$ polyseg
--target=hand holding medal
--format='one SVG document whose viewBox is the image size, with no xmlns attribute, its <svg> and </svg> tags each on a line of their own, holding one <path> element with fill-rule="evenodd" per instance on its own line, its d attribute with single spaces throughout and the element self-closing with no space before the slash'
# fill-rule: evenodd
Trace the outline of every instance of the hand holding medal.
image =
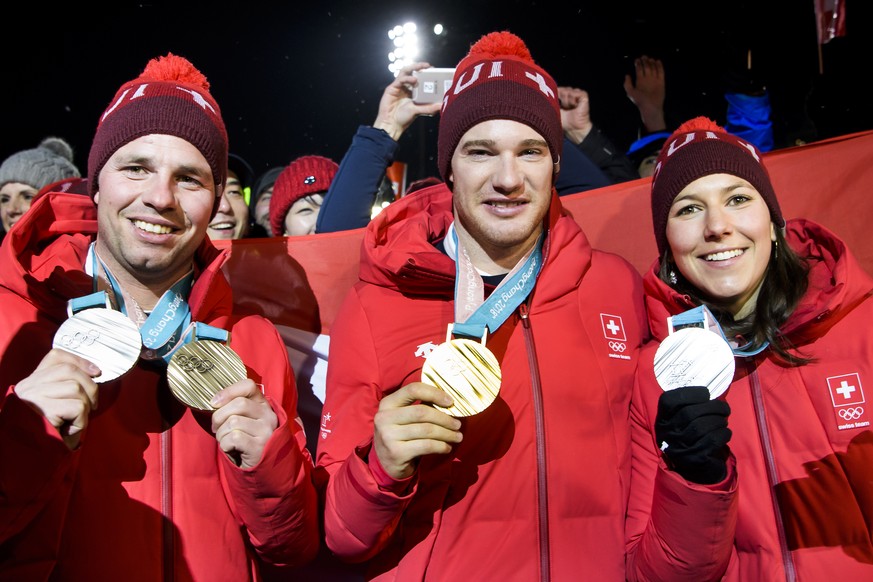
<svg viewBox="0 0 873 582">
<path fill-rule="evenodd" d="M 61 325 L 54 336 L 53 347 L 78 355 L 90 361 L 99 367 L 102 373 L 93 381 L 101 383 L 113 380 L 130 370 L 139 358 L 142 341 L 139 331 L 134 323 L 122 313 L 106 308 L 88 308 L 74 314 Z"/>
<path fill-rule="evenodd" d="M 495 356 L 484 344 L 484 335 L 481 343 L 468 339 L 451 339 L 452 325 L 449 325 L 446 341 L 440 345 L 427 357 L 422 372 L 422 382 L 441 388 L 454 399 L 453 406 L 446 408 L 434 406 L 452 416 L 459 417 L 471 416 L 484 410 L 494 401 L 499 391 L 501 380 L 501 372 L 499 364 Z"/>
<path fill-rule="evenodd" d="M 707 386 L 711 399 L 715 399 L 725 392 L 732 382 L 735 369 L 734 355 L 730 346 L 721 334 L 711 331 L 713 325 L 717 325 L 708 310 L 693 310 L 694 314 L 688 316 L 697 318 L 696 322 L 685 323 L 676 316 L 668 320 L 671 332 L 658 348 L 654 358 L 654 372 L 659 385 L 666 391 L 681 387 L 692 386 Z M 689 325 L 674 331 L 679 325 Z"/>
</svg>

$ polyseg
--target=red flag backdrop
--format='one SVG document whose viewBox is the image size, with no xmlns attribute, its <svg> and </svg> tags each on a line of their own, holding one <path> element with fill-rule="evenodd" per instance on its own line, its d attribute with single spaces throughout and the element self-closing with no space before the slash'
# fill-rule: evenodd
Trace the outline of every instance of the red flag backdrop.
<svg viewBox="0 0 873 582">
<path fill-rule="evenodd" d="M 316 333 L 327 334 L 345 292 L 356 281 L 360 243 L 364 229 L 350 231 L 283 238 L 216 241 L 217 246 L 232 245 L 232 255 L 226 270 L 234 290 L 236 304 L 264 314 L 278 324 Z M 812 219 L 832 229 L 844 239 L 869 273 L 873 274 L 873 244 L 870 237 L 873 221 L 873 130 L 835 138 L 802 146 L 777 150 L 764 154 L 785 218 L 803 217 Z M 562 198 L 595 247 L 615 252 L 625 257 L 641 272 L 646 271 L 657 255 L 651 224 L 649 197 L 650 178 L 644 178 Z"/>
</svg>

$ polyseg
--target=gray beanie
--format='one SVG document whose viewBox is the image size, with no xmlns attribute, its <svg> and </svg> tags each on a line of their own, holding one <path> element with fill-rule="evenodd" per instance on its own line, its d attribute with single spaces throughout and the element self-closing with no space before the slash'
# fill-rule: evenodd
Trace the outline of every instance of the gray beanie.
<svg viewBox="0 0 873 582">
<path fill-rule="evenodd" d="M 0 188 L 8 183 L 21 183 L 26 184 L 38 190 L 57 181 L 73 177 L 81 177 L 80 172 L 73 163 L 73 151 L 68 142 L 58 137 L 46 137 L 36 148 L 20 151 L 6 158 L 0 166 Z"/>
</svg>

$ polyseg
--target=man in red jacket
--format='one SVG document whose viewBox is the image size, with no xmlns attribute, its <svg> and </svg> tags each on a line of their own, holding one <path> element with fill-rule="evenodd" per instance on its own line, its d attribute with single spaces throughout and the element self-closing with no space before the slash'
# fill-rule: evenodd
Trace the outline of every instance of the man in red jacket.
<svg viewBox="0 0 873 582">
<path fill-rule="evenodd" d="M 139 77 L 122 85 L 99 121 L 87 164 L 91 198 L 58 192 L 42 196 L 4 244 L 0 261 L 0 367 L 6 390 L 0 409 L 0 578 L 26 580 L 58 579 L 243 580 L 258 578 L 258 559 L 285 565 L 311 560 L 318 548 L 316 495 L 311 482 L 311 462 L 296 415 L 296 393 L 286 351 L 276 329 L 262 317 L 238 317 L 233 314 L 230 289 L 220 270 L 228 254 L 218 252 L 205 235 L 226 181 L 228 143 L 224 124 L 205 77 L 188 61 L 172 54 L 151 61 Z"/>
<path fill-rule="evenodd" d="M 317 462 L 326 475 L 325 533 L 327 546 L 343 560 L 365 563 L 367 578 L 393 580 L 625 580 L 625 513 L 630 477 L 629 403 L 638 348 L 646 333 L 640 276 L 625 259 L 593 249 L 573 218 L 564 212 L 554 186 L 560 163 L 563 136 L 556 82 L 534 62 L 521 39 L 505 31 L 484 36 L 458 66 L 440 114 L 438 161 L 443 184 L 421 189 L 389 205 L 369 224 L 363 246 L 359 281 L 350 292 L 333 324 Z"/>
</svg>

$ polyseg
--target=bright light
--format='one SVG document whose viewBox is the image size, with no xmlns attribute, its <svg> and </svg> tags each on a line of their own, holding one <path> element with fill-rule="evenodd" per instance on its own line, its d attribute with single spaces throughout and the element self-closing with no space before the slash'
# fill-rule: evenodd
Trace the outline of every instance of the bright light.
<svg viewBox="0 0 873 582">
<path fill-rule="evenodd" d="M 394 48 L 389 54 L 389 69 L 396 77 L 404 66 L 416 60 L 420 52 L 419 45 L 419 39 L 416 33 L 417 27 L 414 22 L 408 22 L 402 25 L 397 25 L 388 31 L 388 36 L 392 43 Z"/>
<path fill-rule="evenodd" d="M 418 27 L 415 23 L 410 21 L 401 25 L 397 25 L 388 31 L 388 37 L 392 44 L 388 52 L 389 68 L 396 78 L 402 68 L 411 63 L 421 60 L 426 60 L 426 55 L 422 59 L 423 49 L 420 43 L 420 39 L 417 33 Z M 442 24 L 436 24 L 431 28 L 434 36 L 444 35 L 446 31 Z"/>
</svg>

